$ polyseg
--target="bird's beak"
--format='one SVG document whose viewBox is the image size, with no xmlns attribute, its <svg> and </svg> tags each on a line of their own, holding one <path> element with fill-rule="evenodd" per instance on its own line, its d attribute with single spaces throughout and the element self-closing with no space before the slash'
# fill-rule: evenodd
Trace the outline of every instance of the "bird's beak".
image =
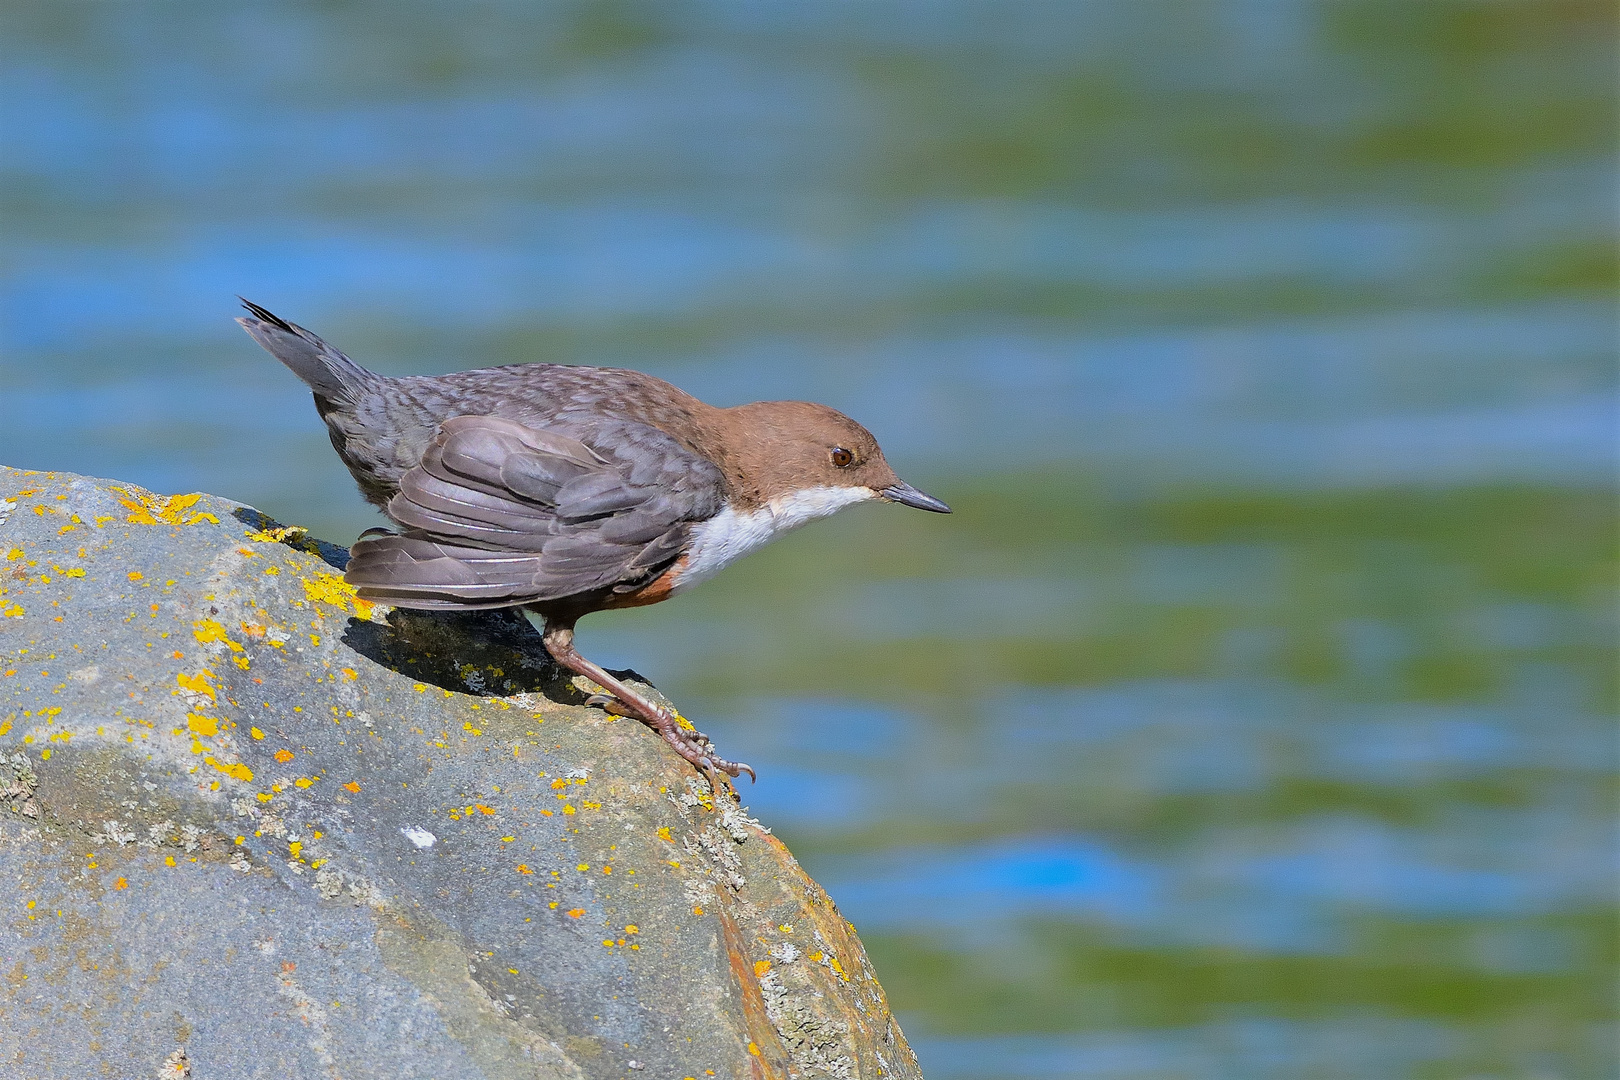
<svg viewBox="0 0 1620 1080">
<path fill-rule="evenodd" d="M 949 506 L 937 499 L 902 481 L 898 481 L 894 484 L 879 491 L 881 498 L 908 506 L 938 513 L 951 513 Z"/>
</svg>

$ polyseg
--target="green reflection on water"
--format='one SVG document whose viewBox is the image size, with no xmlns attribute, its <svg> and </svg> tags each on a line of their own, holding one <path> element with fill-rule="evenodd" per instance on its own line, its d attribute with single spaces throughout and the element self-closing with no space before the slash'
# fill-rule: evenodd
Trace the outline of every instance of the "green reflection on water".
<svg viewBox="0 0 1620 1080">
<path fill-rule="evenodd" d="M 944 759 L 977 761 L 988 781 L 959 805 L 911 807 L 898 798 L 874 818 L 832 827 L 801 820 L 778 830 L 810 866 L 857 851 L 944 849 L 1032 833 L 1104 837 L 1119 850 L 1191 860 L 1226 831 L 1249 833 L 1342 816 L 1421 833 L 1468 815 L 1566 813 L 1595 825 L 1614 802 L 1612 739 L 1616 502 L 1610 492 L 1519 487 L 1344 492 L 1107 494 L 1069 473 L 1002 477 L 941 487 L 958 511 L 948 527 L 900 513 L 862 513 L 796 537 L 751 559 L 690 598 L 646 615 L 637 635 L 680 635 L 683 626 L 720 621 L 739 648 L 724 661 L 675 671 L 679 692 L 719 700 L 785 693 L 878 699 L 921 710 Z M 1464 1025 L 1483 1041 L 1425 1075 L 1466 1076 L 1490 1059 L 1524 1061 L 1556 1049 L 1571 1075 L 1603 1075 L 1590 1024 L 1610 1018 L 1616 935 L 1612 909 L 1589 902 L 1516 916 L 1441 911 L 1420 920 L 1353 906 L 1343 909 L 1344 937 L 1323 953 L 1292 955 L 1182 942 L 1087 921 L 1022 918 L 988 947 L 956 933 L 881 929 L 865 936 L 894 1001 L 924 1031 L 958 1034 L 1188 1026 L 1242 1015 L 1329 1019 L 1369 1013 Z M 1017 754 L 998 744 L 993 708 L 976 720 L 964 714 L 1011 686 L 1097 686 L 1163 680 L 1246 680 L 1314 688 L 1319 707 L 1299 713 L 1269 739 L 1282 745 L 1345 710 L 1419 704 L 1492 710 L 1512 700 L 1502 723 L 1530 748 L 1572 738 L 1598 755 L 1585 768 L 1536 756 L 1414 775 L 1325 776 L 1310 769 L 1307 743 L 1277 751 L 1282 763 L 1265 783 L 1223 792 L 1159 786 L 1128 757 L 1147 743 L 1077 748 L 1067 782 L 1019 777 Z M 862 637 L 881 612 L 862 603 L 862 591 L 887 581 L 1039 575 L 1058 593 L 1067 582 L 1086 581 L 1083 624 L 1025 636 L 1007 621 Z M 1383 656 L 1357 656 L 1353 625 L 1381 626 L 1400 647 Z M 1168 552 L 1194 571 L 1167 583 L 1142 570 Z M 835 744 L 812 755 L 882 786 L 883 772 L 843 761 Z M 1361 740 L 1423 740 L 1421 725 L 1378 729 L 1369 722 Z M 1606 826 L 1586 830 L 1587 857 L 1604 861 Z M 1233 651 L 1232 639 L 1262 631 L 1267 648 Z M 1017 915 L 991 907 L 981 914 L 986 927 Z M 1512 959 L 1492 955 L 1501 940 L 1516 943 Z M 1454 833 L 1439 846 L 1469 846 Z"/>
</svg>

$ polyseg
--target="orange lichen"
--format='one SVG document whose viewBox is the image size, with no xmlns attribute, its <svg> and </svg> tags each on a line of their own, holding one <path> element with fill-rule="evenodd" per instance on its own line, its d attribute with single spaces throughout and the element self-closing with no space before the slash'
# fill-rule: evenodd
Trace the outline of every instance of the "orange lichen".
<svg viewBox="0 0 1620 1080">
<path fill-rule="evenodd" d="M 342 786 L 352 794 L 358 794 L 361 790 L 361 785 L 356 782 L 351 782 Z"/>
<path fill-rule="evenodd" d="M 575 918 L 579 918 L 585 915 L 585 909 L 581 908 L 575 908 L 567 911 L 566 914 L 570 917 Z"/>
<path fill-rule="evenodd" d="M 535 872 L 526 864 L 518 864 L 515 869 L 518 873 L 526 875 L 531 875 Z"/>
<path fill-rule="evenodd" d="M 286 763 L 294 760 L 295 754 L 287 749 L 283 748 L 278 750 L 274 753 L 274 757 L 277 762 Z"/>
<path fill-rule="evenodd" d="M 187 720 L 187 726 L 189 730 L 198 735 L 213 737 L 218 735 L 218 722 L 216 718 L 206 716 L 196 713 L 188 713 Z"/>
</svg>

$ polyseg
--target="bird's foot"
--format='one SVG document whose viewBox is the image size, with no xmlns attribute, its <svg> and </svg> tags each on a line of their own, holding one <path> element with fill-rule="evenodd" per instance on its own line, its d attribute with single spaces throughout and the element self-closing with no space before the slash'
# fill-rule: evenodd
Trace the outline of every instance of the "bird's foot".
<svg viewBox="0 0 1620 1080">
<path fill-rule="evenodd" d="M 755 771 L 745 763 L 728 761 L 716 752 L 712 740 L 671 709 L 656 705 L 638 695 L 631 702 L 606 694 L 592 694 L 584 701 L 587 706 L 599 707 L 612 714 L 637 719 L 662 736 L 680 755 L 702 771 L 707 776 L 714 791 L 746 772 L 752 781 L 757 780 Z M 727 777 L 725 781 L 718 780 L 717 772 Z"/>
</svg>

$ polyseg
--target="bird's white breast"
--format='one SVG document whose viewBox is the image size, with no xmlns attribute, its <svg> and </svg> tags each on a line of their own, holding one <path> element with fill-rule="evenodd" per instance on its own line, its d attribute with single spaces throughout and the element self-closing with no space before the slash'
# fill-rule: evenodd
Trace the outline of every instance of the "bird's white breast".
<svg viewBox="0 0 1620 1080">
<path fill-rule="evenodd" d="M 847 506 L 877 498 L 879 494 L 871 488 L 826 486 L 799 490 L 773 499 L 766 505 L 751 511 L 739 512 L 729 505 L 713 517 L 696 525 L 685 565 L 672 582 L 672 592 L 679 592 L 708 579 L 732 562 L 791 530 L 809 522 L 830 515 Z"/>
</svg>

